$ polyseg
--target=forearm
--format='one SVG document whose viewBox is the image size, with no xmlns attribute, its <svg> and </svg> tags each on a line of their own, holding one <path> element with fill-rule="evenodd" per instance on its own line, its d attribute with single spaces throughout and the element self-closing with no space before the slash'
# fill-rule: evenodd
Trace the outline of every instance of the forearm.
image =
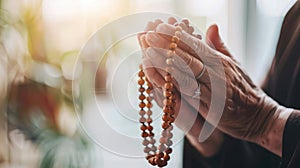
<svg viewBox="0 0 300 168">
<path fill-rule="evenodd" d="M 272 121 L 269 126 L 269 127 L 264 135 L 258 139 L 256 143 L 268 150 L 281 157 L 282 156 L 283 136 L 284 129 L 287 121 L 291 113 L 294 112 L 300 113 L 300 111 L 291 109 L 285 108 L 281 106 L 277 111 L 278 115 Z"/>
</svg>

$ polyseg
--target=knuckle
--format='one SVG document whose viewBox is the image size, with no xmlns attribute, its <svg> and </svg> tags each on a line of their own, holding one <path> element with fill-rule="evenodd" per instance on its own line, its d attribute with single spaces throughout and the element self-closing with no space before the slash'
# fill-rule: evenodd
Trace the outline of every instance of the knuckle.
<svg viewBox="0 0 300 168">
<path fill-rule="evenodd" d="M 172 36 L 173 36 L 174 32 L 174 30 L 172 26 L 166 23 L 162 23 L 158 25 L 156 29 L 156 32 L 167 35 Z"/>
</svg>

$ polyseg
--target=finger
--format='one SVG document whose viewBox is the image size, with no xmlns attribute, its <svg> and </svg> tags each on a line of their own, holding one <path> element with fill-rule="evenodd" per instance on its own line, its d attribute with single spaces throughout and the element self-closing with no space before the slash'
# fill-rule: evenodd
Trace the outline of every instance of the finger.
<svg viewBox="0 0 300 168">
<path fill-rule="evenodd" d="M 165 83 L 163 78 L 160 74 L 159 71 L 158 73 L 155 67 L 152 63 L 147 56 L 146 56 L 142 58 L 142 63 L 144 71 L 149 81 L 155 85 L 159 87 L 162 87 L 164 84 Z"/>
<path fill-rule="evenodd" d="M 210 47 L 215 49 L 223 54 L 232 58 L 232 56 L 225 45 L 221 37 L 220 36 L 218 26 L 215 24 L 209 27 L 206 34 L 206 42 Z"/>
<path fill-rule="evenodd" d="M 186 31 L 190 34 L 193 34 L 194 30 L 195 29 L 191 26 L 189 26 L 188 29 L 188 31 Z M 192 35 L 197 38 L 198 36 L 199 38 L 199 36 L 195 35 Z M 201 35 L 200 35 L 201 38 L 200 39 L 202 38 Z"/>
<path fill-rule="evenodd" d="M 171 18 L 168 18 L 168 24 L 174 25 L 177 21 L 177 19 L 173 17 L 169 17 Z"/>
<path fill-rule="evenodd" d="M 141 47 L 143 51 L 147 48 L 149 47 L 149 46 L 146 41 L 146 37 L 144 33 L 143 35 L 140 36 L 139 41 Z"/>
<path fill-rule="evenodd" d="M 185 31 L 192 35 L 194 31 L 194 29 L 191 25 L 190 27 L 190 23 L 188 19 L 184 18 L 183 20 L 182 18 L 182 22 L 187 26 L 187 31 Z"/>
<path fill-rule="evenodd" d="M 204 67 L 203 68 L 203 63 L 194 57 L 190 55 L 191 54 L 185 52 L 181 49 L 177 47 L 175 50 L 176 57 L 175 58 L 175 66 L 177 66 L 177 68 L 184 72 L 186 72 L 189 70 L 190 70 L 194 73 L 193 74 L 189 73 L 188 74 L 193 77 L 198 75 L 199 74 L 200 74 Z M 150 48 L 151 47 L 156 48 L 160 48 L 166 51 L 161 51 L 161 53 L 165 52 L 166 53 L 168 51 L 170 43 L 165 39 L 156 33 L 152 32 L 148 32 L 146 36 L 146 40 Z M 203 82 L 207 82 L 208 80 L 207 76 L 202 79 L 204 79 Z"/>
<path fill-rule="evenodd" d="M 181 92 L 181 93 L 190 97 L 193 97 L 199 100 L 201 98 L 199 97 L 194 97 L 197 90 L 199 86 L 199 83 L 188 73 L 193 73 L 190 71 L 183 72 L 176 68 L 174 68 L 170 73 L 173 77 L 174 80 L 172 82 L 175 86 L 175 88 Z M 151 60 L 151 65 L 155 67 L 156 71 L 160 74 L 161 78 L 162 78 L 167 75 L 167 73 L 165 69 L 167 68 L 167 64 L 165 62 L 165 57 L 164 57 L 161 49 L 157 49 L 149 47 L 148 49 L 147 47 L 147 54 L 148 60 Z M 208 86 L 209 85 L 203 85 L 203 89 L 201 84 L 200 83 L 201 88 L 205 93 L 203 97 L 202 96 L 202 100 L 209 104 L 210 96 L 210 90 Z M 163 87 L 164 81 L 160 82 L 160 87 Z"/>
<path fill-rule="evenodd" d="M 188 19 L 186 18 L 184 18 L 180 21 L 182 22 L 187 26 L 191 25 L 190 24 Z"/>
<path fill-rule="evenodd" d="M 183 31 L 188 32 L 189 28 L 188 29 L 188 24 L 187 26 L 184 22 L 180 22 L 177 26 L 180 26 L 181 27 Z"/>
</svg>

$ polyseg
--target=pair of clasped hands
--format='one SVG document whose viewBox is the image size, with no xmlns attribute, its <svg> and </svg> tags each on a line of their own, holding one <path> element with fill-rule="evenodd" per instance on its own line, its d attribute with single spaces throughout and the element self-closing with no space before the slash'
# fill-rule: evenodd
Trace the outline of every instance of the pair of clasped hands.
<svg viewBox="0 0 300 168">
<path fill-rule="evenodd" d="M 176 102 L 175 111 L 175 122 L 176 126 L 185 131 L 188 139 L 195 148 L 205 156 L 209 157 L 215 155 L 222 146 L 225 134 L 229 135 L 236 138 L 256 143 L 276 154 L 281 156 L 282 146 L 282 136 L 285 123 L 292 110 L 283 107 L 269 97 L 256 85 L 251 80 L 247 74 L 226 48 L 220 37 L 218 28 L 215 24 L 208 28 L 205 39 L 200 35 L 193 34 L 194 30 L 187 19 L 179 21 L 171 17 L 166 23 L 160 20 L 150 21 L 146 27 L 144 32 L 138 35 L 139 44 L 143 51 L 142 63 L 147 79 L 155 86 L 154 93 L 154 98 L 158 105 L 162 107 L 165 70 L 167 66 L 166 61 L 166 53 L 169 49 L 171 38 L 178 29 L 177 25 L 181 27 L 180 39 L 175 50 L 176 55 L 174 59 L 174 69 L 171 74 L 174 78 L 172 82 L 175 87 Z M 199 141 L 199 135 L 205 121 L 216 127 L 216 128 L 206 141 Z M 217 111 L 209 111 L 219 101 L 225 103 L 221 111 L 221 116 L 220 120 L 214 120 L 213 114 L 208 118 L 208 112 L 213 113 Z M 201 92 L 200 96 L 195 98 L 193 95 L 199 86 Z M 197 118 L 189 120 L 189 116 L 194 116 Z M 196 78 L 201 73 L 203 73 L 200 78 Z"/>
</svg>

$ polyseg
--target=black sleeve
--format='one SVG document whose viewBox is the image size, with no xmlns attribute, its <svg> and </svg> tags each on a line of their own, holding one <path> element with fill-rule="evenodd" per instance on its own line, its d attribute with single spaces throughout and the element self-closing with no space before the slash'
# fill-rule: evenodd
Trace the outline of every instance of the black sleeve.
<svg viewBox="0 0 300 168">
<path fill-rule="evenodd" d="M 292 113 L 287 122 L 284 130 L 283 139 L 283 144 L 282 159 L 282 163 L 281 168 L 300 168 L 300 113 L 294 113 L 296 112 Z"/>
<path fill-rule="evenodd" d="M 224 141 L 222 146 L 220 150 L 217 155 L 209 158 L 204 157 L 191 145 L 187 139 L 185 139 L 184 146 L 183 168 L 279 168 L 281 159 L 277 156 L 263 148 L 253 143 L 248 142 L 236 139 L 227 135 L 224 135 Z"/>
</svg>

